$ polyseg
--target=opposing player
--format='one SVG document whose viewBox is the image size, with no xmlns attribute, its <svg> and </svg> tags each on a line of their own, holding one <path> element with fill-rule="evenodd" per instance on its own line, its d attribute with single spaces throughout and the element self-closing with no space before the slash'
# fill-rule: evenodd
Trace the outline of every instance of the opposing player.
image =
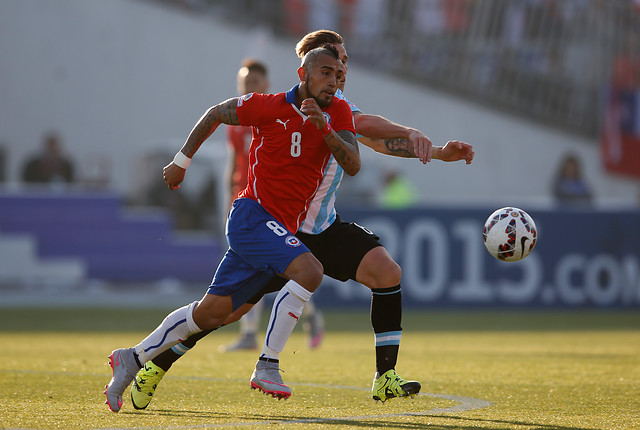
<svg viewBox="0 0 640 430">
<path fill-rule="evenodd" d="M 419 383 L 402 379 L 395 371 L 401 333 L 400 268 L 378 241 L 378 237 L 355 224 L 341 221 L 334 208 L 335 196 L 342 177 L 342 168 L 336 166 L 326 169 L 322 184 L 297 235 L 322 263 L 326 275 L 343 281 L 354 279 L 372 289 L 371 321 L 376 337 L 376 372 L 372 389 L 372 398 L 383 401 L 393 397 L 402 397 L 417 393 L 421 387 Z M 443 147 L 433 147 L 429 139 L 417 130 L 393 123 L 380 116 L 363 114 L 355 105 L 350 104 L 355 119 L 357 133 L 372 137 L 359 136 L 358 140 L 380 153 L 402 157 L 417 158 L 424 163 L 434 158 L 449 162 L 463 160 L 468 164 L 472 162 L 475 153 L 470 145 L 457 141 L 450 141 Z M 279 398 L 287 398 L 291 393 L 290 387 L 285 385 L 279 372 L 278 355 L 295 325 L 295 320 L 286 316 L 278 318 L 278 310 L 281 314 L 284 309 L 275 299 L 275 315 L 271 318 L 268 331 L 278 334 L 265 338 L 264 358 L 259 359 L 251 379 L 251 386 Z M 201 332 L 180 343 L 178 351 L 169 350 L 144 365 L 147 371 L 141 371 L 131 392 L 132 401 L 135 408 L 146 408 L 164 374 L 155 364 L 161 363 L 167 368 L 195 345 L 206 333 Z M 348 60 L 342 37 L 333 31 L 321 30 L 307 34 L 296 46 L 296 53 L 301 57 L 314 48 L 326 43 L 334 45 L 339 52 L 345 68 Z M 274 277 L 261 292 L 249 300 L 248 304 L 257 302 L 264 294 L 280 290 L 286 281 Z M 226 323 L 230 323 L 237 319 L 240 309 Z M 294 307 L 292 314 L 299 316 L 300 309 Z M 343 90 L 346 74 L 340 84 Z M 340 90 L 335 97 L 344 97 Z"/>
<path fill-rule="evenodd" d="M 274 274 L 279 274 L 290 280 L 289 291 L 306 301 L 322 281 L 323 266 L 291 232 L 297 231 L 322 180 L 323 172 L 330 160 L 335 159 L 348 174 L 355 175 L 360 168 L 360 160 L 350 108 L 346 102 L 334 97 L 344 70 L 335 47 L 328 45 L 306 53 L 298 72 L 300 83 L 286 93 L 265 95 L 252 93 L 225 101 L 209 109 L 197 123 L 173 161 L 163 169 L 163 176 L 170 189 L 179 189 L 192 156 L 221 123 L 233 125 L 251 125 L 255 127 L 250 153 L 249 185 L 234 202 L 227 221 L 226 231 L 229 248 L 217 269 L 212 283 L 203 298 L 174 311 L 148 336 L 134 347 L 114 350 L 110 356 L 110 364 L 113 370 L 112 378 L 105 391 L 107 404 L 112 411 L 118 412 L 122 405 L 122 395 L 142 365 L 173 345 L 203 330 L 217 328 L 236 310 L 261 289 Z"/>
<path fill-rule="evenodd" d="M 248 126 L 227 126 L 227 136 L 229 160 L 226 179 L 227 189 L 227 208 L 230 208 L 232 203 L 244 189 L 247 185 L 249 149 L 252 135 L 252 128 Z M 242 95 L 255 92 L 260 93 L 267 93 L 269 89 L 268 72 L 266 65 L 260 61 L 245 58 L 237 74 L 237 84 L 238 94 Z M 225 345 L 220 348 L 223 352 L 251 349 L 257 349 L 257 333 L 261 317 L 264 300 L 260 300 L 250 311 L 241 318 L 238 338 L 229 345 Z M 309 301 L 303 312 L 305 322 L 304 327 L 309 336 L 309 344 L 312 349 L 318 347 L 323 337 L 323 317 L 321 312 Z M 169 370 L 170 362 L 166 368 L 152 369 L 152 372 Z M 182 345 L 174 345 L 174 350 L 179 353 Z"/>
</svg>

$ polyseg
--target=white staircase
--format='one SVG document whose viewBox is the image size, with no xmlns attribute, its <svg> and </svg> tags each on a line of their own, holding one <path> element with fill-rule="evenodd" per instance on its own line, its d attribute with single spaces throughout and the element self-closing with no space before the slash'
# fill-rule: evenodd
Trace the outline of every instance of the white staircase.
<svg viewBox="0 0 640 430">
<path fill-rule="evenodd" d="M 35 239 L 28 235 L 6 235 L 0 234 L 0 286 L 33 287 L 74 288 L 85 282 L 87 270 L 85 265 L 80 259 L 70 258 L 52 258 L 40 259 L 37 254 L 37 245 Z"/>
</svg>

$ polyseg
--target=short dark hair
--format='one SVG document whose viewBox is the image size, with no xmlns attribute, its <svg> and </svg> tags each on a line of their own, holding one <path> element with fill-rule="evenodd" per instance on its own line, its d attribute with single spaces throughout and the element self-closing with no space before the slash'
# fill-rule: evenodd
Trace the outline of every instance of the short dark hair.
<svg viewBox="0 0 640 430">
<path fill-rule="evenodd" d="M 243 60 L 240 68 L 247 68 L 249 72 L 256 72 L 266 77 L 268 76 L 268 72 L 267 68 L 265 64 L 255 59 L 249 58 Z"/>
<path fill-rule="evenodd" d="M 313 49 L 306 53 L 302 59 L 302 67 L 308 70 L 314 65 L 317 59 L 321 55 L 327 55 L 339 61 L 339 54 L 337 49 L 331 44 L 325 44 L 321 46 Z"/>
<path fill-rule="evenodd" d="M 333 44 L 327 43 L 319 47 L 314 49 L 319 49 L 323 54 L 332 56 L 333 57 L 338 60 L 340 59 L 338 50 L 337 49 Z M 328 52 L 322 52 L 324 51 L 330 51 Z"/>
<path fill-rule="evenodd" d="M 317 30 L 306 35 L 296 44 L 295 51 L 299 58 L 303 57 L 311 50 L 322 46 L 326 44 L 339 44 L 344 45 L 344 40 L 340 34 L 331 30 Z"/>
</svg>

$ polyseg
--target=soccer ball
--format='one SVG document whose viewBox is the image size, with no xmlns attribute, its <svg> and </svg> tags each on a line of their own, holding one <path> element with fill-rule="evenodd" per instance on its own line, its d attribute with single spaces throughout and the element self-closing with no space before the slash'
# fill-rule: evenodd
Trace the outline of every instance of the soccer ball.
<svg viewBox="0 0 640 430">
<path fill-rule="evenodd" d="M 505 261 L 517 261 L 522 259 L 529 255 L 534 248 L 537 240 L 537 230 L 533 219 L 524 211 L 518 208 L 512 207 L 505 207 L 495 211 L 489 216 L 484 225 L 483 236 L 485 246 L 491 255 L 500 260 Z"/>
</svg>

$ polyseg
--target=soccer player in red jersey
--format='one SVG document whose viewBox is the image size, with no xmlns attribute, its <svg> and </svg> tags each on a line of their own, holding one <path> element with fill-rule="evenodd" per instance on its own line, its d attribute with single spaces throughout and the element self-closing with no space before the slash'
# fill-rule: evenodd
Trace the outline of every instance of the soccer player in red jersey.
<svg viewBox="0 0 640 430">
<path fill-rule="evenodd" d="M 227 182 L 228 190 L 226 207 L 229 209 L 232 203 L 247 186 L 248 162 L 248 157 L 252 134 L 252 126 L 231 125 L 226 126 L 229 160 L 227 172 Z M 256 93 L 263 94 L 268 93 L 269 85 L 267 68 L 263 63 L 256 60 L 247 59 L 243 61 L 237 75 L 237 84 L 239 97 L 249 93 Z"/>
<path fill-rule="evenodd" d="M 114 350 L 109 359 L 114 374 L 105 391 L 107 406 L 116 413 L 122 407 L 122 394 L 144 363 L 186 338 L 203 330 L 217 328 L 235 311 L 264 287 L 265 282 L 277 273 L 290 280 L 287 285 L 293 301 L 304 304 L 322 281 L 323 266 L 295 235 L 322 180 L 324 167 L 334 157 L 347 174 L 355 175 L 361 167 L 351 110 L 346 102 L 333 97 L 345 70 L 334 46 L 328 45 L 310 51 L 304 58 L 298 72 L 300 83 L 286 93 L 264 95 L 253 93 L 228 100 L 209 109 L 194 127 L 182 148 L 162 173 L 170 189 L 179 189 L 192 156 L 221 123 L 232 125 L 250 125 L 255 128 L 250 149 L 248 185 L 234 202 L 228 217 L 226 230 L 229 248 L 215 273 L 212 283 L 204 297 L 169 314 L 153 332 L 134 347 Z"/>
<path fill-rule="evenodd" d="M 339 280 L 353 279 L 372 289 L 371 320 L 375 334 L 376 372 L 372 388 L 372 398 L 384 401 L 393 397 L 403 397 L 417 393 L 420 389 L 419 383 L 402 379 L 395 371 L 401 333 L 400 267 L 392 258 L 373 233 L 355 224 L 342 221 L 333 207 L 336 192 L 342 177 L 340 169 L 329 167 L 318 190 L 302 227 L 296 234 L 323 264 L 325 274 Z M 469 165 L 475 156 L 471 145 L 458 141 L 450 141 L 443 147 L 432 146 L 431 141 L 420 131 L 394 123 L 380 116 L 365 114 L 349 102 L 354 115 L 360 142 L 383 154 L 417 159 L 424 163 L 436 158 L 448 162 L 463 160 Z M 268 331 L 272 335 L 266 337 L 262 356 L 258 361 L 251 379 L 251 386 L 279 398 L 287 398 L 292 392 L 283 382 L 279 372 L 279 361 L 277 357 L 293 328 L 291 318 L 278 318 L 278 310 L 282 311 L 277 298 Z M 203 331 L 176 345 L 145 365 L 144 370 L 139 373 L 131 395 L 134 406 L 143 410 L 150 402 L 157 385 L 171 365 L 209 332 Z M 301 57 L 315 47 L 328 43 L 335 46 L 346 69 L 348 58 L 342 37 L 331 30 L 320 30 L 308 34 L 299 41 L 295 52 Z M 285 279 L 273 277 L 262 290 L 248 301 L 247 305 L 258 302 L 264 294 L 281 290 L 286 283 Z M 237 320 L 243 309 L 242 307 L 229 318 L 227 324 Z M 340 83 L 340 90 L 344 88 L 346 73 Z M 299 315 L 301 309 L 294 309 L 292 313 Z M 339 90 L 335 96 L 345 98 Z"/>
<path fill-rule="evenodd" d="M 227 136 L 229 160 L 226 177 L 227 193 L 227 200 L 226 207 L 230 208 L 232 203 L 247 185 L 248 167 L 248 157 L 252 134 L 252 126 L 227 126 Z M 263 63 L 254 59 L 245 59 L 242 64 L 237 74 L 238 95 L 242 95 L 255 92 L 260 93 L 267 93 L 269 89 L 268 73 L 267 68 Z M 221 346 L 220 350 L 224 352 L 251 349 L 257 349 L 257 333 L 262 312 L 264 300 L 259 300 L 251 310 L 239 320 L 240 330 L 238 338 L 228 345 Z M 303 326 L 309 337 L 309 344 L 312 349 L 318 347 L 323 337 L 323 317 L 321 311 L 314 306 L 313 302 L 309 301 L 305 306 L 303 316 L 305 322 Z M 184 345 L 178 344 L 171 348 L 179 354 L 185 350 Z M 134 388 L 139 388 L 134 382 Z M 142 397 L 143 401 L 148 399 Z"/>
</svg>

